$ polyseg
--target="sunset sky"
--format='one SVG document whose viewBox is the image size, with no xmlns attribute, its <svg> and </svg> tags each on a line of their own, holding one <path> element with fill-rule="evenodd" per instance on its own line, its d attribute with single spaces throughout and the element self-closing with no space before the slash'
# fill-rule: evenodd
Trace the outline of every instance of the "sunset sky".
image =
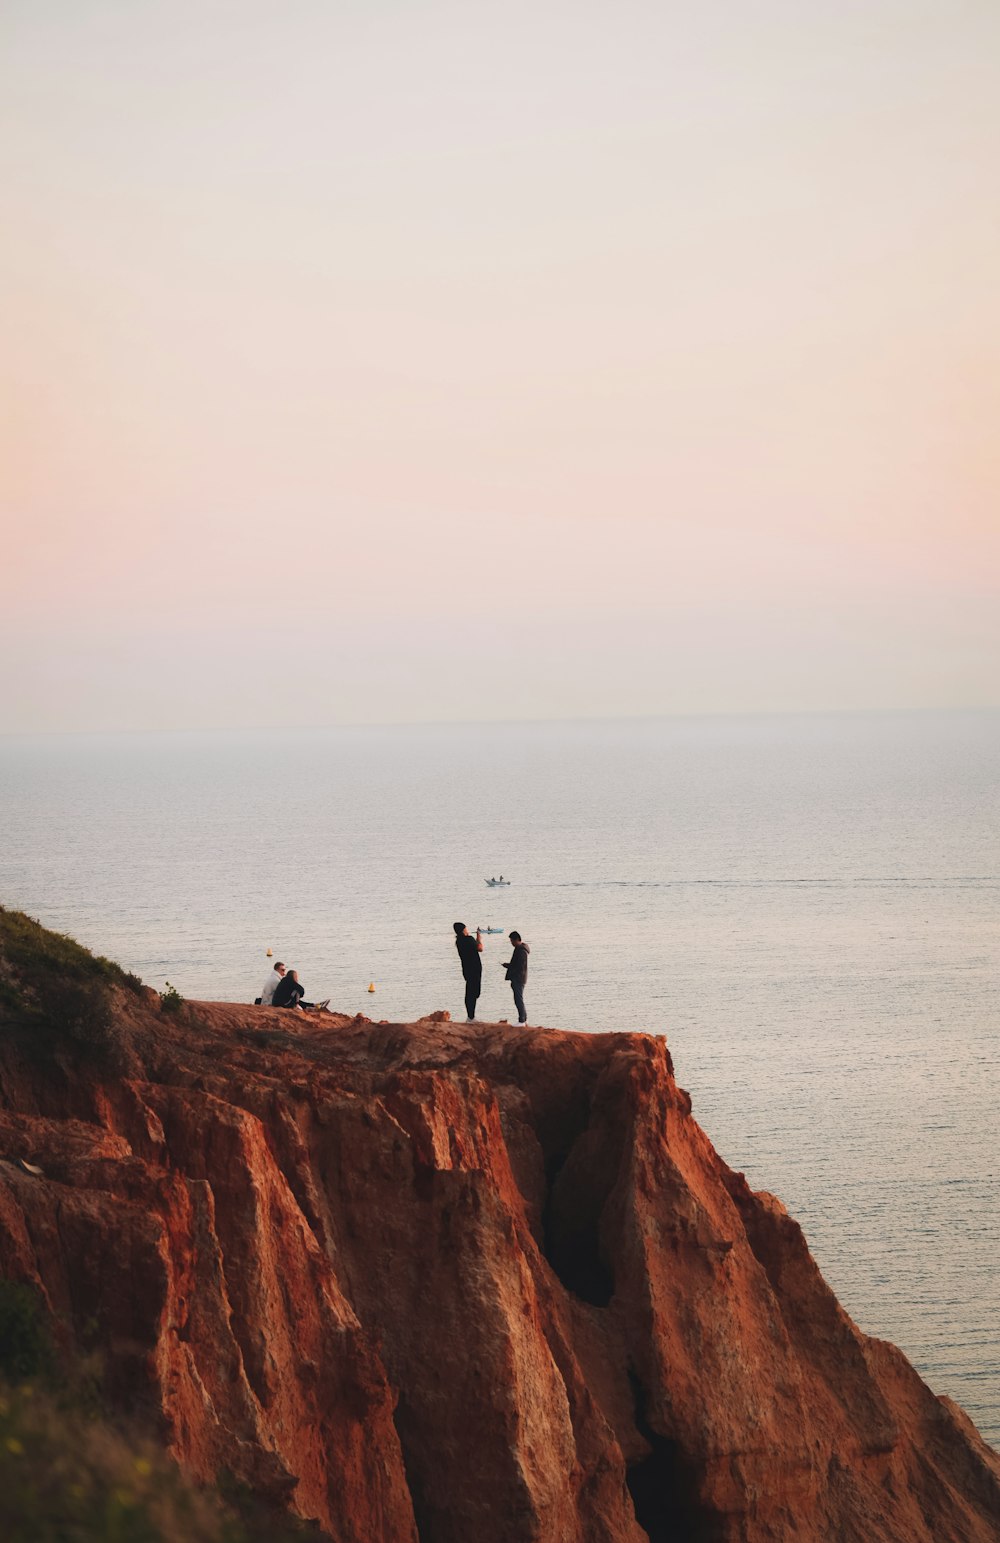
<svg viewBox="0 0 1000 1543">
<path fill-rule="evenodd" d="M 995 0 L 747 0 L 389 4 L 384 0 L 6 0 L 0 19 L 0 377 L 6 732 L 839 708 L 1000 705 L 1000 9 Z"/>
</svg>

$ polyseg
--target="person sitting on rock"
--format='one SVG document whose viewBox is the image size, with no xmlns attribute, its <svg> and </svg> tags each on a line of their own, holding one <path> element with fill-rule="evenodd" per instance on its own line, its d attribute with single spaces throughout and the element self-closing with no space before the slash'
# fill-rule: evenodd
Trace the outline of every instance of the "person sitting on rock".
<svg viewBox="0 0 1000 1543">
<path fill-rule="evenodd" d="M 273 999 L 276 989 L 285 973 L 285 966 L 283 962 L 277 961 L 270 972 L 262 990 L 261 995 L 256 1001 L 255 1005 L 273 1005 Z"/>
<path fill-rule="evenodd" d="M 317 1003 L 304 1001 L 304 987 L 299 983 L 297 970 L 290 968 L 279 982 L 273 994 L 272 1005 L 276 1007 L 288 1007 L 294 1009 L 328 1009 L 329 998 Z"/>
</svg>

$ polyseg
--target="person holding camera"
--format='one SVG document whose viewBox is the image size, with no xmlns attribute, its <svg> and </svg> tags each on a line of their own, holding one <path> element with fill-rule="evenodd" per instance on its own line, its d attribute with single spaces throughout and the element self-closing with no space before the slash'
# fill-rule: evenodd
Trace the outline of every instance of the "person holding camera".
<svg viewBox="0 0 1000 1543">
<path fill-rule="evenodd" d="M 465 1002 L 468 1022 L 475 1022 L 476 1005 L 481 992 L 482 968 L 481 955 L 483 948 L 480 929 L 478 927 L 474 938 L 470 935 L 464 922 L 455 922 L 456 946 L 460 958 L 463 976 L 465 980 Z"/>
</svg>

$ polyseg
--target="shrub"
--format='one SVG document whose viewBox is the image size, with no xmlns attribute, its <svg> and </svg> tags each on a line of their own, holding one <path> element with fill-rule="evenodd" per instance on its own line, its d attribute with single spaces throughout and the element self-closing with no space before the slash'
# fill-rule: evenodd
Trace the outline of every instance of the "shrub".
<svg viewBox="0 0 1000 1543">
<path fill-rule="evenodd" d="M 166 981 L 164 990 L 159 993 L 162 1011 L 173 1014 L 178 1013 L 184 1005 L 185 999 L 177 989 L 170 982 Z"/>
<path fill-rule="evenodd" d="M 55 973 L 75 979 L 95 979 L 111 984 L 127 984 L 125 972 L 114 962 L 93 954 L 70 937 L 51 931 L 23 912 L 10 911 L 0 905 L 0 953 L 16 973 L 31 980 L 45 973 Z"/>
<path fill-rule="evenodd" d="M 0 908 L 0 960 L 4 966 L 0 982 L 0 1020 L 26 1032 L 25 1049 L 37 1058 L 52 1060 L 59 1051 L 71 1051 L 76 1062 L 89 1061 L 105 1070 L 122 1070 L 126 1059 L 124 1036 L 113 1015 L 109 989 L 116 983 L 134 991 L 138 977 L 129 977 L 110 961 L 94 955 L 70 938 L 47 930 L 25 914 Z"/>
<path fill-rule="evenodd" d="M 47 1321 L 40 1301 L 35 1291 L 28 1285 L 0 1278 L 0 1376 L 13 1384 L 48 1374 L 53 1368 L 53 1345 Z"/>
<path fill-rule="evenodd" d="M 0 977 L 0 1014 L 6 1015 L 11 1014 L 18 1016 L 24 1013 L 26 1004 L 22 993 L 14 983 L 6 978 Z"/>
<path fill-rule="evenodd" d="M 115 1063 L 121 1046 L 121 1035 L 115 1023 L 107 988 L 98 980 L 79 981 L 50 977 L 38 983 L 37 997 L 46 1021 L 53 1029 L 87 1056 L 104 1064 Z"/>
<path fill-rule="evenodd" d="M 109 1420 L 85 1415 L 67 1407 L 49 1393 L 30 1387 L 0 1392 L 0 1535 L 6 1543 L 167 1543 L 248 1543 L 252 1533 L 213 1491 L 199 1491 L 187 1483 L 171 1461 L 151 1445 L 127 1439 Z M 294 1523 L 270 1520 L 268 1535 L 274 1543 L 293 1537 Z"/>
<path fill-rule="evenodd" d="M 317 1538 L 316 1526 L 279 1515 L 258 1501 L 249 1490 L 224 1477 L 220 1488 L 196 1488 L 153 1441 L 121 1428 L 92 1393 L 82 1398 L 78 1369 L 71 1366 L 68 1377 L 35 1384 L 18 1378 L 16 1386 L 0 1381 L 0 1536 L 4 1543 L 299 1543 L 306 1537 Z M 40 1310 L 20 1297 L 0 1297 L 13 1302 L 21 1324 L 42 1324 Z"/>
</svg>

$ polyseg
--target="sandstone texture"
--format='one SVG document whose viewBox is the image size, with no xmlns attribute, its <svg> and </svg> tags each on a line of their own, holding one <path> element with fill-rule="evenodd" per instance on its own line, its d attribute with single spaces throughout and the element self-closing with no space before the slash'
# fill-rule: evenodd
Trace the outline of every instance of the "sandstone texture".
<svg viewBox="0 0 1000 1543">
<path fill-rule="evenodd" d="M 441 1014 L 407 1025 L 207 1003 L 165 1013 L 153 992 L 112 991 L 126 1057 L 114 1075 L 57 1057 L 34 1058 L 17 1036 L 0 1033 L 0 1275 L 34 1285 L 51 1311 L 66 1347 L 99 1348 L 119 1406 L 153 1418 L 181 1464 L 206 1481 L 225 1469 L 344 1543 L 756 1543 L 994 1543 L 1000 1536 L 1000 1463 L 956 1405 L 932 1394 L 896 1348 L 861 1335 L 822 1280 L 798 1226 L 775 1197 L 755 1192 L 719 1158 L 692 1116 L 662 1037 L 452 1024 Z M 18 1158 L 42 1167 L 42 1178 L 20 1170 Z"/>
</svg>

